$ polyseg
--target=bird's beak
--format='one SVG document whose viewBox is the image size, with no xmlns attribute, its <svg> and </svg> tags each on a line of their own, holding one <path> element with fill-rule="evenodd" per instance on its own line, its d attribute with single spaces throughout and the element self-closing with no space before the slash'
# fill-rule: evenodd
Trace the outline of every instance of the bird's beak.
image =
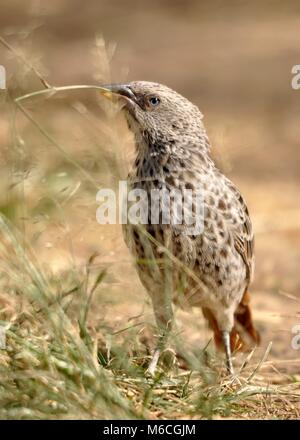
<svg viewBox="0 0 300 440">
<path fill-rule="evenodd" d="M 132 102 L 136 103 L 136 98 L 134 94 L 128 85 L 120 84 L 108 84 L 110 85 L 105 85 L 101 86 L 100 93 L 105 97 L 113 101 L 116 98 L 122 98 L 126 101 Z"/>
</svg>

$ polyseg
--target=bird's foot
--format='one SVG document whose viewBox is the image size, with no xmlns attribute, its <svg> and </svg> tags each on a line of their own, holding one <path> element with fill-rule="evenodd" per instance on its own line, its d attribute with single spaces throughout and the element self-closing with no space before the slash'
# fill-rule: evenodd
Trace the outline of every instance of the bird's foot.
<svg viewBox="0 0 300 440">
<path fill-rule="evenodd" d="M 148 367 L 146 371 L 146 373 L 153 377 L 155 374 L 157 370 L 158 363 L 159 361 L 164 365 L 164 369 L 169 370 L 174 365 L 176 358 L 176 354 L 174 350 L 170 348 L 168 348 L 163 350 L 159 349 L 156 349 Z"/>
<path fill-rule="evenodd" d="M 146 373 L 153 377 L 155 376 L 155 371 L 156 373 L 157 366 L 161 352 L 160 349 L 156 349 L 149 365 L 146 371 Z"/>
</svg>

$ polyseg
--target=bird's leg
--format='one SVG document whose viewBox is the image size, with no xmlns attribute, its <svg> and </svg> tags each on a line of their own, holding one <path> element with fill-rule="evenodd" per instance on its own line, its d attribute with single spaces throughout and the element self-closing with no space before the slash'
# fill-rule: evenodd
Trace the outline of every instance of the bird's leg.
<svg viewBox="0 0 300 440">
<path fill-rule="evenodd" d="M 156 371 L 157 366 L 160 356 L 164 349 L 167 342 L 168 336 L 169 335 L 165 332 L 164 334 L 160 336 L 156 347 L 153 356 L 149 365 L 147 371 L 151 376 L 154 376 Z"/>
<path fill-rule="evenodd" d="M 161 352 L 159 348 L 156 348 L 156 349 L 149 365 L 147 369 L 147 371 L 152 377 L 153 375 L 154 377 L 158 362 Z"/>
<path fill-rule="evenodd" d="M 154 376 L 160 356 L 164 350 L 167 343 L 170 332 L 172 327 L 173 319 L 173 314 L 172 305 L 167 301 L 162 300 L 162 299 L 158 293 L 152 297 L 153 307 L 158 327 L 160 333 L 156 347 L 153 356 L 149 365 L 147 371 L 150 375 Z"/>
<path fill-rule="evenodd" d="M 231 355 L 230 339 L 230 335 L 229 331 L 222 331 L 221 333 L 225 351 L 226 359 L 226 366 L 227 370 L 230 375 L 234 375 L 234 373 Z"/>
</svg>

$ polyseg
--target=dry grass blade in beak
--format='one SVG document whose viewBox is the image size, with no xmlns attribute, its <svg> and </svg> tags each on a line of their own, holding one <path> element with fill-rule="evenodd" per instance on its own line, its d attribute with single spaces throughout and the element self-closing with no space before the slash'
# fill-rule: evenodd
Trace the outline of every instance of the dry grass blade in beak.
<svg viewBox="0 0 300 440">
<path fill-rule="evenodd" d="M 136 103 L 136 98 L 134 94 L 128 85 L 118 84 L 109 84 L 107 85 L 102 85 L 100 89 L 100 93 L 107 98 L 113 101 L 117 98 L 123 98 L 125 102 L 129 103 Z"/>
</svg>

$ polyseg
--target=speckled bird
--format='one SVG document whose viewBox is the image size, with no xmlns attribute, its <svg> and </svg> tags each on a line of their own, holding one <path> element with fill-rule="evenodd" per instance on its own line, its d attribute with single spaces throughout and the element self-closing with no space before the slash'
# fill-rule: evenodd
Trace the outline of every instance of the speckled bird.
<svg viewBox="0 0 300 440">
<path fill-rule="evenodd" d="M 216 166 L 211 156 L 210 143 L 203 124 L 203 116 L 198 107 L 173 90 L 161 84 L 143 81 L 136 81 L 126 84 L 104 85 L 104 95 L 117 97 L 123 108 L 130 130 L 135 134 L 136 158 L 128 179 L 131 188 L 145 189 L 151 201 L 151 190 L 176 189 L 180 190 L 201 188 L 203 204 L 203 228 L 199 233 L 191 235 L 185 222 L 180 226 L 173 224 L 164 224 L 161 211 L 157 224 L 151 224 L 151 203 L 145 206 L 148 223 L 143 225 L 128 224 L 124 225 L 125 240 L 136 261 L 137 269 L 141 281 L 150 295 L 160 335 L 159 341 L 148 369 L 151 374 L 155 372 L 160 354 L 164 347 L 173 321 L 173 303 L 185 307 L 194 306 L 201 307 L 204 315 L 213 331 L 216 345 L 225 350 L 227 371 L 233 375 L 232 351 L 259 342 L 259 336 L 253 325 L 249 303 L 248 287 L 253 275 L 254 261 L 254 240 L 250 217 L 245 201 L 237 188 Z M 163 210 L 163 205 L 157 209 Z"/>
</svg>

